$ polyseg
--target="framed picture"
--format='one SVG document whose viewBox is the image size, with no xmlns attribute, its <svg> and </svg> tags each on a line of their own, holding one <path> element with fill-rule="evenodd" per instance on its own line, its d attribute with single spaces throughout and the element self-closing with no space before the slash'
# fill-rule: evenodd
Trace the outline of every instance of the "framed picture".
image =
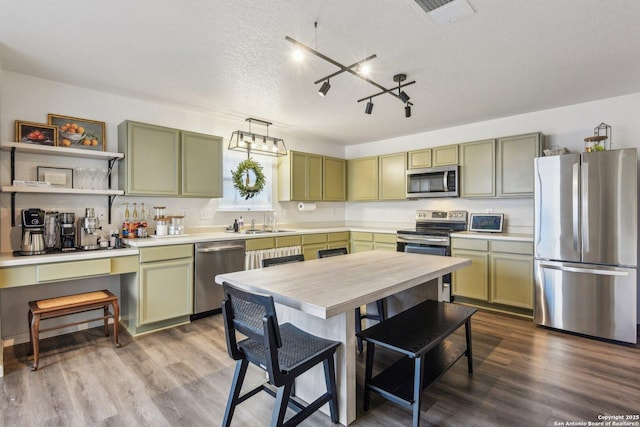
<svg viewBox="0 0 640 427">
<path fill-rule="evenodd" d="M 73 188 L 73 169 L 69 168 L 45 167 L 37 166 L 37 181 L 44 182 L 49 182 L 51 186 L 65 188 Z"/>
<path fill-rule="evenodd" d="M 58 126 L 58 146 L 68 148 L 86 149 L 100 151 L 105 151 L 105 122 L 101 122 L 92 120 L 58 115 L 52 114 L 48 114 L 48 124 Z"/>
<path fill-rule="evenodd" d="M 53 146 L 57 146 L 58 130 L 57 126 L 51 125 L 28 122 L 16 120 L 15 123 L 15 137 L 17 142 L 41 145 Z"/>
</svg>

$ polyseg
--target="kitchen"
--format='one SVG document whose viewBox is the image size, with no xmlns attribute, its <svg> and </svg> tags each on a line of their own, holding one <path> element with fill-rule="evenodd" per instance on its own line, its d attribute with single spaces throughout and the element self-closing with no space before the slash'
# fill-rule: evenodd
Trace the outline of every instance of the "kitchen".
<svg viewBox="0 0 640 427">
<path fill-rule="evenodd" d="M 615 148 L 640 147 L 640 132 L 635 113 L 640 105 L 640 96 L 637 88 L 627 92 L 616 90 L 582 98 L 568 104 L 542 106 L 532 110 L 511 109 L 512 113 L 413 133 L 403 132 L 381 138 L 373 137 L 358 144 L 345 146 L 328 137 L 323 138 L 278 125 L 284 120 L 264 112 L 259 115 L 275 120 L 269 132 L 285 139 L 288 149 L 340 158 L 353 159 L 539 131 L 545 134 L 545 147 L 565 147 L 574 152 L 581 152 L 584 147 L 583 138 L 592 133 L 593 127 L 604 121 L 614 126 L 613 142 Z M 118 151 L 117 126 L 126 119 L 222 136 L 226 141 L 234 130 L 245 129 L 244 114 L 230 118 L 150 99 L 143 99 L 124 93 L 115 94 L 81 83 L 57 82 L 55 78 L 37 77 L 28 72 L 12 71 L 6 59 L 0 57 L 1 74 L 0 109 L 2 142 L 13 141 L 13 120 L 23 119 L 42 122 L 50 112 L 98 119 L 106 122 L 107 151 Z M 533 229 L 533 198 L 501 199 L 451 199 L 354 202 L 317 202 L 315 211 L 298 211 L 296 202 L 278 202 L 277 185 L 273 185 L 273 206 L 281 225 L 294 224 L 305 228 L 341 226 L 360 227 L 376 226 L 390 231 L 414 226 L 415 212 L 420 209 L 462 210 L 470 212 L 501 212 L 506 214 L 508 230 L 512 232 L 531 233 Z M 151 198 L 146 206 L 165 205 L 171 214 L 181 214 L 186 209 L 185 227 L 189 230 L 223 229 L 242 213 L 248 225 L 254 218 L 259 225 L 263 219 L 262 213 L 220 211 L 217 199 Z M 26 327 L 26 302 L 34 296 L 26 287 L 3 290 L 1 301 L 3 338 L 12 337 L 18 342 L 24 342 Z M 25 195 L 18 195 L 18 203 L 22 208 L 41 207 L 51 210 L 76 212 L 77 217 L 83 215 L 85 207 L 95 207 L 107 217 L 108 206 L 104 198 L 92 196 L 57 197 L 53 195 Z M 120 284 L 116 277 L 102 277 L 95 279 L 62 283 L 46 287 L 38 297 L 60 295 L 74 291 L 80 282 L 92 289 L 118 289 Z M 10 227 L 10 195 L 3 193 L 1 197 L 2 206 L 1 237 L 2 252 L 14 251 L 20 239 L 20 227 Z M 114 203 L 112 225 L 123 221 L 123 203 L 145 202 L 146 198 L 118 196 Z M 389 116 L 394 114 L 392 100 L 379 100 L 371 117 L 364 117 L 360 103 L 354 107 L 358 112 L 353 119 L 382 118 L 386 102 L 390 104 Z M 309 70 L 302 75 L 301 88 L 318 98 L 311 83 L 323 71 Z M 310 43 L 313 38 L 313 23 L 311 18 L 307 28 L 303 26 L 293 35 Z M 355 84 L 346 76 L 332 81 L 334 88 L 323 101 L 329 101 L 342 83 L 346 87 Z M 321 19 L 318 30 L 319 47 L 333 30 L 324 28 Z M 3 151 L 2 176 L 3 186 L 8 182 L 8 155 Z M 337 50 L 329 55 L 349 60 L 353 55 Z M 50 159 L 34 159 L 29 167 L 51 163 Z M 350 97 L 335 104 L 338 109 L 352 104 Z M 288 47 L 282 35 L 277 37 L 280 49 L 286 51 Z M 364 125 L 354 125 L 356 134 L 371 121 L 366 121 Z M 38 98 L 38 103 L 23 101 Z M 398 115 L 400 122 L 410 120 Z M 413 116 L 419 113 L 416 104 Z M 11 346 L 11 338 L 4 345 Z M 419 80 L 415 88 L 424 83 Z M 72 160 L 61 166 L 73 164 Z"/>
</svg>

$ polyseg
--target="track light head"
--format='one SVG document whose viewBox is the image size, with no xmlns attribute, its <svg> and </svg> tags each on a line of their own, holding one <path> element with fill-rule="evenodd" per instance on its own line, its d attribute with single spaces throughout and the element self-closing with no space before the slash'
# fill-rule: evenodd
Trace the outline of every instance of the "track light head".
<svg viewBox="0 0 640 427">
<path fill-rule="evenodd" d="M 372 103 L 371 99 L 367 102 L 365 110 L 366 115 L 367 114 L 371 114 L 373 109 L 374 104 Z"/>
<path fill-rule="evenodd" d="M 329 90 L 331 86 L 329 82 L 329 80 L 326 80 L 319 89 L 318 94 L 323 97 L 326 96 L 326 95 Z"/>
<path fill-rule="evenodd" d="M 405 106 L 405 117 L 407 118 L 411 117 L 411 104 L 409 103 L 408 102 Z"/>
<path fill-rule="evenodd" d="M 400 91 L 399 89 L 399 97 L 402 102 L 406 104 L 410 99 L 410 98 L 404 91 Z"/>
</svg>

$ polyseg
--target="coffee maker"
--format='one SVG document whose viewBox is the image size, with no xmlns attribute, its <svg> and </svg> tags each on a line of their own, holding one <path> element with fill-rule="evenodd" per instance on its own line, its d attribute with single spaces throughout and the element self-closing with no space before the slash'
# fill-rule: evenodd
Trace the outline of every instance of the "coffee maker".
<svg viewBox="0 0 640 427">
<path fill-rule="evenodd" d="M 59 213 L 58 217 L 60 228 L 60 247 L 63 252 L 72 251 L 76 250 L 75 213 Z"/>
<path fill-rule="evenodd" d="M 85 217 L 81 217 L 78 221 L 77 228 L 78 226 L 78 247 L 84 250 L 92 250 L 99 249 L 97 230 L 102 229 L 99 225 L 99 220 L 95 216 L 93 208 L 86 208 L 85 213 Z"/>
<path fill-rule="evenodd" d="M 37 255 L 46 253 L 44 238 L 45 224 L 45 211 L 37 208 L 31 208 L 22 210 L 22 242 L 20 254 L 24 255 Z"/>
</svg>

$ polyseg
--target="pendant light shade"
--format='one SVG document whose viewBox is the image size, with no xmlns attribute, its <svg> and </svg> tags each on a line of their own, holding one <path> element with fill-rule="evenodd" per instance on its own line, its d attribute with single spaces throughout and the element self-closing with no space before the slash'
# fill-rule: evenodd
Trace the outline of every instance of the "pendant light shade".
<svg viewBox="0 0 640 427">
<path fill-rule="evenodd" d="M 268 135 L 268 126 L 272 123 L 253 118 L 246 119 L 250 124 L 253 122 L 259 122 L 267 127 L 267 135 L 264 135 L 251 132 L 251 126 L 248 132 L 239 130 L 232 133 L 228 147 L 229 150 L 245 152 L 249 154 L 253 153 L 276 157 L 287 156 L 286 146 L 283 139 L 272 137 Z"/>
</svg>

